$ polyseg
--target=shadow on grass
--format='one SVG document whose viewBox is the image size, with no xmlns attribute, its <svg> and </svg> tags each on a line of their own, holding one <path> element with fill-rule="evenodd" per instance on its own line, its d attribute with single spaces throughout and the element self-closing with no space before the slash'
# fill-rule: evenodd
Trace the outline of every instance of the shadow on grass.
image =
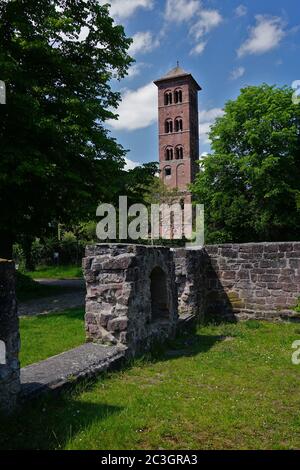
<svg viewBox="0 0 300 470">
<path fill-rule="evenodd" d="M 167 342 L 165 345 L 156 345 L 149 354 L 149 359 L 152 359 L 154 361 L 170 361 L 168 360 L 184 357 L 191 357 L 195 356 L 199 354 L 208 352 L 215 344 L 224 340 L 224 336 L 220 335 L 202 335 L 194 333 L 194 334 L 191 333 L 186 335 L 182 334 L 172 341 Z"/>
<path fill-rule="evenodd" d="M 95 423 L 99 423 L 112 415 L 122 411 L 121 407 L 78 400 L 76 398 L 83 390 L 87 390 L 91 385 L 86 384 L 82 385 L 71 392 L 64 392 L 63 394 L 53 395 L 48 394 L 25 404 L 21 412 L 10 417 L 0 417 L 0 449 L 5 450 L 24 449 L 45 450 L 64 449 L 68 441 L 73 438 L 79 433 Z"/>
<path fill-rule="evenodd" d="M 49 319 L 53 319 L 53 320 L 57 319 L 64 318 L 64 317 L 70 320 L 84 320 L 85 310 L 83 307 L 77 307 L 79 308 L 74 308 L 62 310 L 61 312 L 56 312 L 45 314 L 36 315 L 31 317 L 30 316 L 27 318 L 34 318 L 39 321 L 49 321 Z"/>
<path fill-rule="evenodd" d="M 100 374 L 95 380 L 87 381 L 74 385 L 74 389 L 56 394 L 47 394 L 26 403 L 21 411 L 8 419 L 0 418 L 0 449 L 64 449 L 69 441 L 82 431 L 86 431 L 89 427 L 96 423 L 101 427 L 101 422 L 113 415 L 122 412 L 122 407 L 105 404 L 94 403 L 84 399 L 81 394 L 98 384 L 101 379 L 109 380 L 117 371 L 106 374 Z M 218 335 L 206 335 L 189 332 L 181 335 L 162 346 L 157 344 L 149 354 L 124 364 L 118 370 L 126 371 L 134 365 L 137 366 L 142 363 L 162 361 L 172 361 L 184 357 L 192 357 L 207 352 L 216 344 L 224 340 L 224 336 Z M 54 317 L 64 316 L 75 319 L 82 318 L 83 309 L 73 309 L 59 314 L 50 314 Z M 46 316 L 40 316 L 41 323 Z"/>
</svg>

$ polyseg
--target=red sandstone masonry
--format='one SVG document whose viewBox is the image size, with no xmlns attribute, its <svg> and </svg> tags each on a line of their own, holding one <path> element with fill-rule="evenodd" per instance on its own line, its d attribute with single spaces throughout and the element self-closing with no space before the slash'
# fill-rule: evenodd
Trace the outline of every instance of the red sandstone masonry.
<svg viewBox="0 0 300 470">
<path fill-rule="evenodd" d="M 199 134 L 198 111 L 198 95 L 197 97 L 198 86 L 190 75 L 174 77 L 167 78 L 163 81 L 155 82 L 158 87 L 158 100 L 159 132 L 159 159 L 160 163 L 161 177 L 165 184 L 171 188 L 178 188 L 182 190 L 186 190 L 188 185 L 193 182 L 198 168 L 196 162 L 199 158 Z M 174 149 L 179 145 L 183 146 L 184 156 L 184 160 L 176 160 L 174 155 L 173 161 L 166 161 L 165 154 L 167 146 Z M 165 93 L 170 91 L 174 95 L 175 90 L 182 90 L 182 103 L 166 105 L 164 101 Z M 183 130 L 179 132 L 165 133 L 165 123 L 169 118 L 173 123 L 174 128 L 175 118 L 181 118 L 183 122 Z M 171 168 L 171 176 L 165 176 L 163 171 L 167 168 Z"/>
<path fill-rule="evenodd" d="M 208 315 L 231 317 L 238 319 L 254 318 L 259 319 L 282 319 L 300 316 L 291 310 L 297 303 L 300 296 L 300 242 L 281 243 L 240 244 L 232 244 L 216 246 L 206 246 L 205 251 L 207 255 L 205 272 L 206 294 L 206 311 Z"/>
</svg>

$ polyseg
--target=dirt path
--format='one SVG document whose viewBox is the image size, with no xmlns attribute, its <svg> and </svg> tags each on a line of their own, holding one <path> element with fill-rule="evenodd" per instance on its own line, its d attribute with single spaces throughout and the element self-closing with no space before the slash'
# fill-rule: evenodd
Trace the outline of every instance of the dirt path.
<svg viewBox="0 0 300 470">
<path fill-rule="evenodd" d="M 85 284 L 83 280 L 73 279 L 75 280 L 63 280 L 41 279 L 36 280 L 45 285 L 50 285 L 64 287 L 66 288 L 66 292 L 64 293 L 42 298 L 19 303 L 18 310 L 20 316 L 31 316 L 43 314 L 46 314 L 71 308 L 83 307 L 85 303 Z"/>
</svg>

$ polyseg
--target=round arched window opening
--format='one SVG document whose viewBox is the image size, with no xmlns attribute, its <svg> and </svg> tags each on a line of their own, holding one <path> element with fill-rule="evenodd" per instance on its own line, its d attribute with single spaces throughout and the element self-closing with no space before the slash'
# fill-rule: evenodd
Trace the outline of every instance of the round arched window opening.
<svg viewBox="0 0 300 470">
<path fill-rule="evenodd" d="M 168 320 L 170 315 L 169 308 L 168 294 L 167 285 L 167 277 L 164 271 L 159 267 L 155 267 L 151 273 L 150 278 L 151 283 L 150 287 L 151 293 L 151 303 L 152 321 L 155 322 L 159 321 Z"/>
</svg>

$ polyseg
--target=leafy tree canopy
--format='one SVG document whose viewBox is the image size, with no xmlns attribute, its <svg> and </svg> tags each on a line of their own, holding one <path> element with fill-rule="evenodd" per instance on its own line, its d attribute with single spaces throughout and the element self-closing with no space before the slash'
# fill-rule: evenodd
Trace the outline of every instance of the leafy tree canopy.
<svg viewBox="0 0 300 470">
<path fill-rule="evenodd" d="M 280 88 L 264 84 L 260 86 L 252 86 L 242 89 L 239 97 L 234 101 L 227 102 L 224 116 L 218 118 L 210 133 L 213 153 L 207 156 L 202 162 L 202 168 L 192 188 L 197 201 L 205 205 L 205 216 L 206 238 L 207 243 L 288 240 L 299 240 L 300 228 L 300 209 L 299 205 L 300 185 L 300 106 L 292 103 L 292 90 L 287 87 Z"/>
<path fill-rule="evenodd" d="M 23 236 L 40 235 L 51 221 L 66 223 L 93 216 L 97 203 L 102 200 L 110 201 L 118 189 L 118 177 L 124 165 L 124 150 L 109 134 L 104 125 L 107 120 L 116 117 L 113 110 L 117 107 L 121 95 L 112 91 L 110 84 L 112 78 L 120 79 L 124 77 L 132 59 L 126 54 L 132 40 L 126 38 L 123 27 L 115 24 L 109 14 L 107 6 L 100 6 L 98 0 L 0 0 L 0 79 L 6 83 L 7 95 L 7 104 L 0 107 L 0 256 L 10 256 L 12 243 Z"/>
</svg>

